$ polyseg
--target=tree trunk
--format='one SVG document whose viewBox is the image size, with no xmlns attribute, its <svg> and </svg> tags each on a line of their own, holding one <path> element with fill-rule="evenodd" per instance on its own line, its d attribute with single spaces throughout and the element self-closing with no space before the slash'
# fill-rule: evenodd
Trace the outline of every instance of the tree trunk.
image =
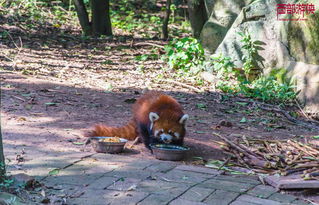
<svg viewBox="0 0 319 205">
<path fill-rule="evenodd" d="M 207 13 L 206 11 L 205 4 L 204 0 L 188 0 L 188 5 L 189 17 L 192 29 L 193 36 L 196 38 L 199 38 L 200 36 L 201 31 L 204 25 L 208 19 Z"/>
<path fill-rule="evenodd" d="M 3 148 L 2 138 L 1 125 L 1 116 L 0 119 L 0 178 L 1 176 L 0 180 L 1 182 L 1 179 L 4 175 L 5 177 L 5 162 Z M 0 91 L 0 96 L 1 94 L 1 89 Z"/>
<path fill-rule="evenodd" d="M 99 36 L 99 35 L 103 35 L 112 36 L 112 28 L 110 16 L 109 7 L 109 0 L 91 0 L 92 18 L 92 28 L 93 34 Z"/>
<path fill-rule="evenodd" d="M 162 29 L 162 33 L 161 38 L 166 40 L 167 38 L 168 40 L 168 27 L 169 19 L 171 12 L 171 0 L 167 0 L 166 3 L 166 11 L 163 21 Z"/>
<path fill-rule="evenodd" d="M 90 35 L 92 34 L 92 30 L 88 15 L 85 5 L 83 1 L 84 0 L 74 0 L 75 7 L 77 14 L 82 30 L 83 31 L 85 35 Z"/>
</svg>

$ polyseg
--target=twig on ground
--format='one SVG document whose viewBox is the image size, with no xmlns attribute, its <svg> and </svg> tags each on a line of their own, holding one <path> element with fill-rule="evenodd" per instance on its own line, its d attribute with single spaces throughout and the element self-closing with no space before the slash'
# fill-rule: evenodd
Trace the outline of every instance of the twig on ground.
<svg viewBox="0 0 319 205">
<path fill-rule="evenodd" d="M 257 107 L 263 110 L 274 112 L 275 112 L 279 113 L 283 115 L 290 121 L 296 124 L 298 124 L 305 127 L 312 129 L 318 129 L 319 131 L 319 126 L 317 125 L 315 125 L 310 122 L 305 122 L 297 119 L 293 117 L 287 112 L 278 108 L 272 107 L 267 107 L 259 105 L 257 105 Z"/>
<path fill-rule="evenodd" d="M 259 108 L 263 110 L 280 113 L 281 114 L 283 115 L 292 123 L 301 125 L 305 127 L 313 129 L 313 128 L 319 130 L 319 122 L 308 118 L 304 121 L 296 119 L 289 114 L 289 113 L 281 109 L 277 106 L 265 103 L 264 102 L 252 101 L 252 99 L 248 99 L 240 97 L 238 97 L 239 99 L 239 101 L 251 103 Z M 230 95 L 225 95 L 227 96 L 229 96 Z M 226 94 L 222 94 L 224 95 Z"/>
<path fill-rule="evenodd" d="M 308 115 L 304 112 L 299 103 L 295 98 L 295 102 L 298 107 L 303 115 L 308 119 L 310 119 Z"/>
<path fill-rule="evenodd" d="M 12 97 L 22 101 L 25 102 L 26 100 L 22 98 L 12 95 Z"/>
<path fill-rule="evenodd" d="M 11 61 L 12 63 L 13 61 L 13 65 L 12 66 L 15 71 L 16 63 L 17 63 L 16 60 L 21 51 L 23 47 L 23 45 L 21 37 L 19 37 L 20 47 L 16 44 L 13 38 L 9 32 L 7 32 L 8 35 L 14 45 L 18 50 L 17 54 L 15 54 L 14 58 L 11 58 L 7 56 L 4 53 L 3 55 L 6 59 Z"/>
<path fill-rule="evenodd" d="M 178 85 L 192 90 L 196 92 L 200 92 L 198 93 L 202 92 L 201 90 L 193 86 L 183 83 L 172 80 L 166 79 L 161 79 L 160 81 L 172 83 Z"/>
<path fill-rule="evenodd" d="M 222 169 L 231 159 L 231 157 L 228 157 L 218 168 L 218 170 Z"/>
<path fill-rule="evenodd" d="M 138 42 L 140 43 L 135 43 L 134 45 L 133 43 L 130 45 L 135 46 L 152 46 L 157 47 L 163 49 L 164 49 L 164 46 L 162 45 L 157 44 L 148 42 Z"/>
</svg>

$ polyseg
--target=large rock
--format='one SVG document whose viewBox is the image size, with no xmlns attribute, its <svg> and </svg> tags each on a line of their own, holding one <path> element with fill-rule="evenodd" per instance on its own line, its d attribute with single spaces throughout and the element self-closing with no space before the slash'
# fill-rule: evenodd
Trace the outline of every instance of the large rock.
<svg viewBox="0 0 319 205">
<path fill-rule="evenodd" d="M 290 54 L 298 61 L 305 62 L 311 64 L 319 64 L 319 13 L 318 6 L 319 8 L 319 3 L 317 3 L 317 11 L 314 15 L 310 15 L 307 19 L 307 21 L 289 21 L 284 25 L 283 29 L 285 29 L 287 36 L 285 38 L 280 40 L 288 40 L 284 43 L 286 43 L 290 50 Z"/>
<path fill-rule="evenodd" d="M 240 12 L 244 6 L 248 5 L 252 0 L 205 0 L 206 13 L 209 18 L 204 25 L 201 31 L 200 36 L 201 41 L 204 48 L 210 52 L 214 52 L 222 41 L 235 20 Z"/>
<path fill-rule="evenodd" d="M 300 92 L 298 97 L 304 102 L 306 106 L 306 110 L 313 113 L 318 113 L 319 115 L 319 65 L 316 65 L 308 64 L 301 62 L 289 61 L 287 61 L 284 67 L 288 70 L 290 75 L 295 79 L 296 79 L 297 84 L 297 88 Z"/>
<path fill-rule="evenodd" d="M 295 21 L 283 21 L 277 20 L 277 3 L 280 1 L 268 0 L 259 0 L 254 2 L 242 9 L 240 13 L 228 31 L 222 42 L 218 47 L 215 52 L 231 57 L 234 61 L 236 67 L 241 68 L 243 64 L 242 58 L 241 39 L 238 33 L 246 30 L 253 37 L 251 39 L 263 41 L 266 45 L 264 46 L 265 50 L 259 52 L 265 60 L 264 64 L 266 69 L 276 68 L 287 68 L 291 75 L 297 78 L 298 86 L 301 90 L 300 97 L 312 111 L 319 112 L 319 66 L 311 64 L 319 64 L 319 1 L 315 0 L 309 0 L 308 4 L 313 3 L 317 11 L 315 14 L 305 16 L 309 20 Z M 298 1 L 288 0 L 284 3 L 295 3 Z M 213 32 L 212 37 L 216 36 Z M 281 18 L 290 18 L 288 16 Z"/>
<path fill-rule="evenodd" d="M 228 56 L 232 57 L 238 67 L 242 66 L 241 38 L 237 33 L 247 30 L 252 37 L 251 39 L 260 40 L 266 43 L 265 50 L 259 53 L 266 59 L 265 63 L 267 67 L 281 66 L 290 61 L 301 61 L 310 64 L 319 64 L 319 59 L 318 55 L 319 51 L 319 11 L 312 15 L 306 16 L 308 20 L 300 21 L 283 21 L 277 20 L 277 5 L 278 1 L 268 0 L 259 0 L 242 9 L 241 13 L 239 15 L 228 31 L 223 41 L 214 52 L 218 53 L 222 53 Z M 315 0 L 311 0 L 307 3 L 313 3 L 318 10 L 319 7 L 319 2 Z M 284 3 L 293 3 L 298 2 L 295 0 L 288 0 Z M 288 16 L 284 18 L 289 18 Z"/>
</svg>

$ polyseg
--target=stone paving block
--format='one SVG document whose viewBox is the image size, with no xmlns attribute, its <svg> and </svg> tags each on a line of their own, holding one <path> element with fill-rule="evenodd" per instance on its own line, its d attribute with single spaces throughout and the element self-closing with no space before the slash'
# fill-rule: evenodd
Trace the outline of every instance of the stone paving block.
<svg viewBox="0 0 319 205">
<path fill-rule="evenodd" d="M 208 189 L 195 186 L 196 187 L 193 187 L 188 190 L 182 195 L 179 198 L 191 201 L 201 202 L 202 201 L 208 196 L 216 190 L 212 189 Z"/>
<path fill-rule="evenodd" d="M 67 204 L 72 205 L 87 205 L 91 204 L 98 205 L 105 205 L 109 202 L 104 199 L 99 197 L 93 198 L 95 199 L 87 198 L 80 197 L 78 198 L 71 198 L 67 199 Z M 111 200 L 110 201 L 111 203 Z"/>
<path fill-rule="evenodd" d="M 262 183 L 258 180 L 259 179 L 251 176 L 244 176 L 246 177 L 238 176 L 221 175 L 217 176 L 213 179 L 222 180 L 234 182 L 244 183 L 256 185 L 257 185 Z"/>
<path fill-rule="evenodd" d="M 78 186 L 63 184 L 59 184 L 52 187 L 47 187 L 49 191 L 50 195 L 54 195 L 63 196 L 63 195 L 67 196 L 78 195 L 78 193 L 81 193 L 81 190 L 86 187 L 84 186 Z"/>
<path fill-rule="evenodd" d="M 39 179 L 41 179 L 48 175 L 49 171 L 55 168 L 63 168 L 68 165 L 74 162 L 73 161 L 67 160 L 68 161 L 58 160 L 55 156 L 51 156 L 52 154 L 46 157 L 42 157 L 40 156 L 45 156 L 48 154 L 34 150 L 32 150 L 30 154 L 30 151 L 26 151 L 27 155 L 25 157 L 25 161 L 20 165 L 18 170 L 15 166 L 8 166 L 8 170 L 12 175 L 22 173 L 32 176 L 36 177 Z M 16 154 L 13 155 L 16 156 Z"/>
<path fill-rule="evenodd" d="M 211 175 L 193 172 L 178 170 L 174 169 L 164 174 L 160 173 L 161 174 L 155 174 L 158 178 L 159 179 L 166 181 L 180 182 L 181 183 L 192 184 L 202 182 L 208 179 L 214 177 Z"/>
<path fill-rule="evenodd" d="M 206 198 L 203 202 L 210 205 L 227 205 L 231 202 L 237 197 L 239 196 L 239 193 L 232 192 L 221 190 L 217 190 L 214 192 Z"/>
<path fill-rule="evenodd" d="M 159 194 L 170 195 L 178 196 L 190 188 L 190 185 L 186 185 L 182 183 L 169 182 L 158 180 L 143 180 L 138 186 L 136 190 L 137 191 Z"/>
<path fill-rule="evenodd" d="M 251 190 L 246 193 L 248 194 L 256 197 L 263 198 L 267 198 L 273 194 L 277 192 L 276 191 L 273 187 L 269 186 L 262 185 L 258 185 Z"/>
<path fill-rule="evenodd" d="M 219 171 L 218 171 L 214 169 L 202 167 L 187 165 L 180 165 L 175 168 L 176 169 L 186 171 L 202 173 L 207 174 L 216 175 L 218 175 L 223 172 Z"/>
<path fill-rule="evenodd" d="M 291 195 L 285 194 L 275 193 L 271 195 L 268 199 L 281 202 L 288 203 L 289 203 L 295 200 L 297 198 Z"/>
<path fill-rule="evenodd" d="M 120 178 L 120 180 L 118 180 L 107 187 L 107 189 L 114 190 L 122 191 L 126 191 L 135 190 L 138 185 L 142 180 L 141 179 L 129 178 Z"/>
<path fill-rule="evenodd" d="M 200 202 L 196 202 L 183 199 L 178 198 L 178 199 L 175 200 L 169 203 L 169 205 L 207 205 L 206 203 Z"/>
<path fill-rule="evenodd" d="M 177 165 L 176 163 L 168 162 L 158 162 L 157 160 L 157 163 L 155 163 L 152 165 L 146 168 L 146 170 L 153 172 L 166 172 L 171 170 L 175 168 Z"/>
<path fill-rule="evenodd" d="M 177 196 L 170 195 L 156 194 L 152 194 L 148 196 L 145 199 L 138 203 L 138 205 L 165 205 L 176 197 Z"/>
<path fill-rule="evenodd" d="M 248 195 L 245 194 L 240 196 L 233 202 L 229 205 L 248 205 L 252 204 L 257 205 L 281 205 L 281 203 L 280 202 L 267 199 L 263 199 L 256 197 L 255 197 Z"/>
<path fill-rule="evenodd" d="M 92 158 L 94 158 L 100 161 L 112 162 L 119 163 L 125 163 L 135 162 L 137 159 L 132 158 L 132 157 L 119 154 L 115 154 L 101 153 L 97 153 L 93 155 L 92 154 Z"/>
<path fill-rule="evenodd" d="M 103 176 L 103 173 L 91 174 L 79 174 L 75 172 L 68 172 L 64 170 L 60 170 L 62 171 L 57 175 L 53 176 L 49 176 L 40 182 L 42 182 L 49 186 L 54 186 L 60 184 L 78 185 L 79 186 L 84 185 L 88 185 L 97 179 Z"/>
<path fill-rule="evenodd" d="M 108 204 L 113 205 L 134 205 L 141 201 L 148 196 L 148 193 L 131 191 L 127 192 L 116 191 L 110 190 L 101 190 L 99 191 L 90 189 L 85 192 L 82 196 L 78 198 L 70 199 L 68 204 L 81 205 L 104 205 Z M 91 196 L 96 196 L 94 197 Z"/>
<path fill-rule="evenodd" d="M 87 186 L 88 189 L 92 189 L 101 190 L 105 189 L 110 186 L 117 182 L 119 179 L 115 177 L 112 177 L 104 176 L 102 177 L 97 179 L 89 184 L 89 186 Z"/>
<path fill-rule="evenodd" d="M 131 192 L 118 192 L 118 196 L 117 194 L 115 197 L 109 198 L 106 196 L 104 196 L 102 197 L 108 199 L 106 200 L 112 199 L 112 203 L 111 201 L 110 205 L 135 205 L 139 202 L 141 201 L 148 196 L 148 193 L 139 192 L 135 192 L 129 191 Z"/>
<path fill-rule="evenodd" d="M 228 191 L 241 193 L 245 192 L 255 186 L 254 184 L 243 183 L 227 181 L 220 180 L 214 179 L 210 179 L 198 185 L 200 187 L 206 188 L 223 190 Z"/>
<path fill-rule="evenodd" d="M 252 202 L 242 201 L 237 201 L 237 200 L 233 202 L 228 205 L 256 205 L 256 204 Z"/>
<path fill-rule="evenodd" d="M 122 178 L 130 178 L 145 179 L 151 176 L 152 175 L 149 171 L 143 170 L 130 169 L 124 170 L 117 170 L 117 169 L 111 172 L 106 173 L 105 176 L 115 177 Z"/>
<path fill-rule="evenodd" d="M 96 170 L 111 171 L 115 169 L 121 168 L 119 167 L 126 165 L 122 163 L 117 163 L 106 161 L 98 160 L 94 158 L 87 158 L 81 161 L 75 164 L 79 166 L 87 167 L 87 169 L 90 169 L 95 168 Z M 74 164 L 73 166 L 75 166 Z"/>
<path fill-rule="evenodd" d="M 131 169 L 142 170 L 147 168 L 159 162 L 155 161 L 156 160 L 139 160 L 141 161 L 137 161 L 133 163 L 128 163 L 124 165 L 124 166 L 120 168 L 123 169 Z"/>
<path fill-rule="evenodd" d="M 311 205 L 312 203 L 307 202 L 303 200 L 296 200 L 292 202 L 291 201 L 291 205 Z"/>
<path fill-rule="evenodd" d="M 62 169 L 68 166 L 81 159 L 81 157 L 85 155 L 80 153 L 79 154 L 75 153 L 77 154 L 70 154 L 70 159 L 65 156 L 58 156 L 54 154 L 47 155 L 44 157 L 40 157 L 38 156 L 32 159 L 33 160 L 28 160 L 23 163 L 22 168 L 22 169 L 26 171 L 24 173 L 31 176 L 36 176 L 40 178 L 42 178 L 48 175 L 49 175 L 50 170 L 57 169 L 57 168 Z M 20 170 L 15 170 L 17 171 L 12 170 L 10 174 L 15 174 L 23 172 Z M 87 155 L 87 153 L 84 154 Z"/>
</svg>

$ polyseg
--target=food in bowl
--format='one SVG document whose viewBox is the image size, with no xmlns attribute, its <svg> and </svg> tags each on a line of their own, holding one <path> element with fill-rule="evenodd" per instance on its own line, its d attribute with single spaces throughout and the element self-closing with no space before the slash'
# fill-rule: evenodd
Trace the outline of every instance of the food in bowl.
<svg viewBox="0 0 319 205">
<path fill-rule="evenodd" d="M 120 138 L 116 137 L 106 137 L 99 140 L 101 142 L 121 142 Z"/>
<path fill-rule="evenodd" d="M 90 139 L 94 150 L 99 153 L 109 153 L 113 154 L 122 152 L 124 150 L 124 146 L 128 140 L 122 138 L 114 137 L 91 137 Z"/>
<path fill-rule="evenodd" d="M 187 152 L 191 149 L 189 148 L 184 146 L 180 146 L 167 144 L 151 144 L 150 146 L 153 151 L 154 154 L 156 159 L 174 161 L 178 161 L 183 159 L 187 154 Z"/>
</svg>

